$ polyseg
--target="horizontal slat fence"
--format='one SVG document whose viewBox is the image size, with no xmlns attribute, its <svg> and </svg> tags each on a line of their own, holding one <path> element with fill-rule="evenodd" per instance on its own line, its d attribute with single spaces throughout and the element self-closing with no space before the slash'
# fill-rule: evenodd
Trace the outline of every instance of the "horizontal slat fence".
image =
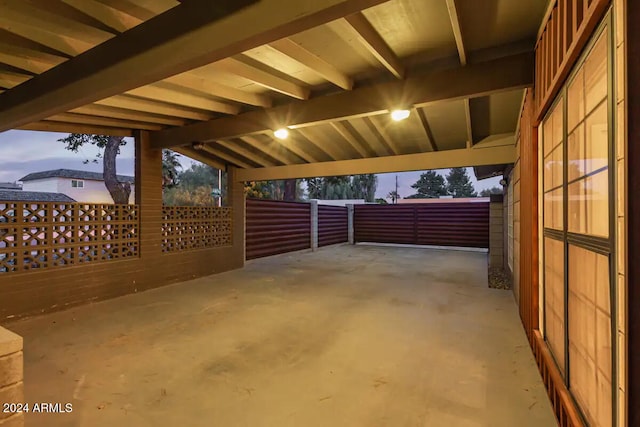
<svg viewBox="0 0 640 427">
<path fill-rule="evenodd" d="M 380 205 L 355 205 L 354 210 L 354 229 L 356 242 L 371 242 L 428 245 L 489 248 L 489 202 L 465 203 L 453 203 Z"/>
<path fill-rule="evenodd" d="M 348 211 L 346 207 L 340 206 L 318 205 L 318 245 L 320 247 L 334 244 L 343 243 L 348 241 Z"/>
<path fill-rule="evenodd" d="M 246 259 L 253 259 L 298 250 L 311 248 L 311 208 L 309 203 L 288 202 L 267 200 L 246 199 Z"/>
</svg>

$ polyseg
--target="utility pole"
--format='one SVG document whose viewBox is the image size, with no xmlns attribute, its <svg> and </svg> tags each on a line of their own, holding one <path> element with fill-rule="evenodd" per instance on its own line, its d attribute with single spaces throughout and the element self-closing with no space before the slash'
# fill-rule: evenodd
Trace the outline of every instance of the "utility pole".
<svg viewBox="0 0 640 427">
<path fill-rule="evenodd" d="M 396 174 L 395 179 L 395 193 L 394 204 L 397 204 L 397 200 L 399 196 L 398 193 L 398 177 Z"/>
</svg>

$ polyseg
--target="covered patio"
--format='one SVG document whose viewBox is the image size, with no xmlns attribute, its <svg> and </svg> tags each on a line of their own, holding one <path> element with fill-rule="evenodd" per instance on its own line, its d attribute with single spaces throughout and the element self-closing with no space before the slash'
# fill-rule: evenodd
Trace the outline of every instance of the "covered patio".
<svg viewBox="0 0 640 427">
<path fill-rule="evenodd" d="M 556 425 L 554 416 L 518 318 L 517 309 L 510 292 L 486 288 L 486 253 L 391 247 L 341 245 L 250 261 L 246 268 L 9 324 L 9 328 L 25 338 L 25 400 L 32 402 L 71 402 L 74 412 L 66 414 L 27 414 L 26 425 L 54 427 L 73 425 L 191 426 L 232 425 L 271 426 L 524 426 L 539 427 Z"/>
</svg>

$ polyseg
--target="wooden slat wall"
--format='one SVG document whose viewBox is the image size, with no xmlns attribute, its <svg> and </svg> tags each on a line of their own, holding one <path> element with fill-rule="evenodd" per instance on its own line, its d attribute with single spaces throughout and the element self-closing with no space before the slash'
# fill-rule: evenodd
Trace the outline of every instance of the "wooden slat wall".
<svg viewBox="0 0 640 427">
<path fill-rule="evenodd" d="M 246 258 L 251 259 L 311 248 L 311 207 L 310 203 L 286 202 L 280 201 L 248 199 L 246 203 L 247 214 L 246 225 Z"/>
<path fill-rule="evenodd" d="M 519 207 L 520 230 L 519 243 L 520 252 L 519 261 L 519 279 L 520 313 L 526 333 L 531 343 L 533 342 L 533 330 L 538 328 L 538 225 L 538 205 L 537 201 L 538 173 L 537 127 L 534 127 L 534 109 L 533 90 L 528 90 L 525 100 L 520 121 L 520 132 L 518 145 L 520 154 L 518 163 L 520 176 L 519 183 L 520 202 Z"/>
<path fill-rule="evenodd" d="M 348 242 L 348 212 L 346 207 L 340 206 L 318 205 L 318 246 L 320 247 L 340 243 Z"/>
<path fill-rule="evenodd" d="M 354 230 L 356 242 L 374 242 L 408 244 L 489 248 L 489 202 L 465 203 L 450 202 L 452 203 L 380 205 L 354 205 Z"/>
<path fill-rule="evenodd" d="M 547 22 L 537 42 L 536 48 L 535 87 L 536 111 L 536 122 L 539 122 L 551 105 L 554 99 L 588 41 L 592 33 L 606 12 L 611 0 L 557 0 L 550 14 Z"/>
<path fill-rule="evenodd" d="M 142 132 L 136 140 L 136 204 L 140 206 L 139 257 L 121 260 L 51 269 L 43 269 L 14 275 L 0 276 L 0 321 L 62 309 L 73 305 L 120 296 L 202 276 L 238 268 L 244 266 L 244 196 L 242 183 L 235 182 L 235 173 L 233 169 L 228 173 L 231 186 L 230 197 L 233 219 L 233 242 L 231 246 L 166 253 L 162 252 L 162 235 L 161 151 L 150 149 L 147 132 Z"/>
</svg>

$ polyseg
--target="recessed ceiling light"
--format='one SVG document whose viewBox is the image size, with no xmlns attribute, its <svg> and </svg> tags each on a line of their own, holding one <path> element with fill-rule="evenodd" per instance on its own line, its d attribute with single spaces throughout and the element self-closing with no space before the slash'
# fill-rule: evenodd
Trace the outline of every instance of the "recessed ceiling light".
<svg viewBox="0 0 640 427">
<path fill-rule="evenodd" d="M 287 138 L 289 134 L 288 130 L 284 128 L 281 128 L 274 131 L 274 136 L 279 139 L 285 139 Z"/>
<path fill-rule="evenodd" d="M 400 121 L 405 119 L 409 117 L 410 113 L 410 111 L 405 109 L 399 109 L 397 110 L 393 110 L 391 113 L 391 118 L 395 121 Z"/>
</svg>

